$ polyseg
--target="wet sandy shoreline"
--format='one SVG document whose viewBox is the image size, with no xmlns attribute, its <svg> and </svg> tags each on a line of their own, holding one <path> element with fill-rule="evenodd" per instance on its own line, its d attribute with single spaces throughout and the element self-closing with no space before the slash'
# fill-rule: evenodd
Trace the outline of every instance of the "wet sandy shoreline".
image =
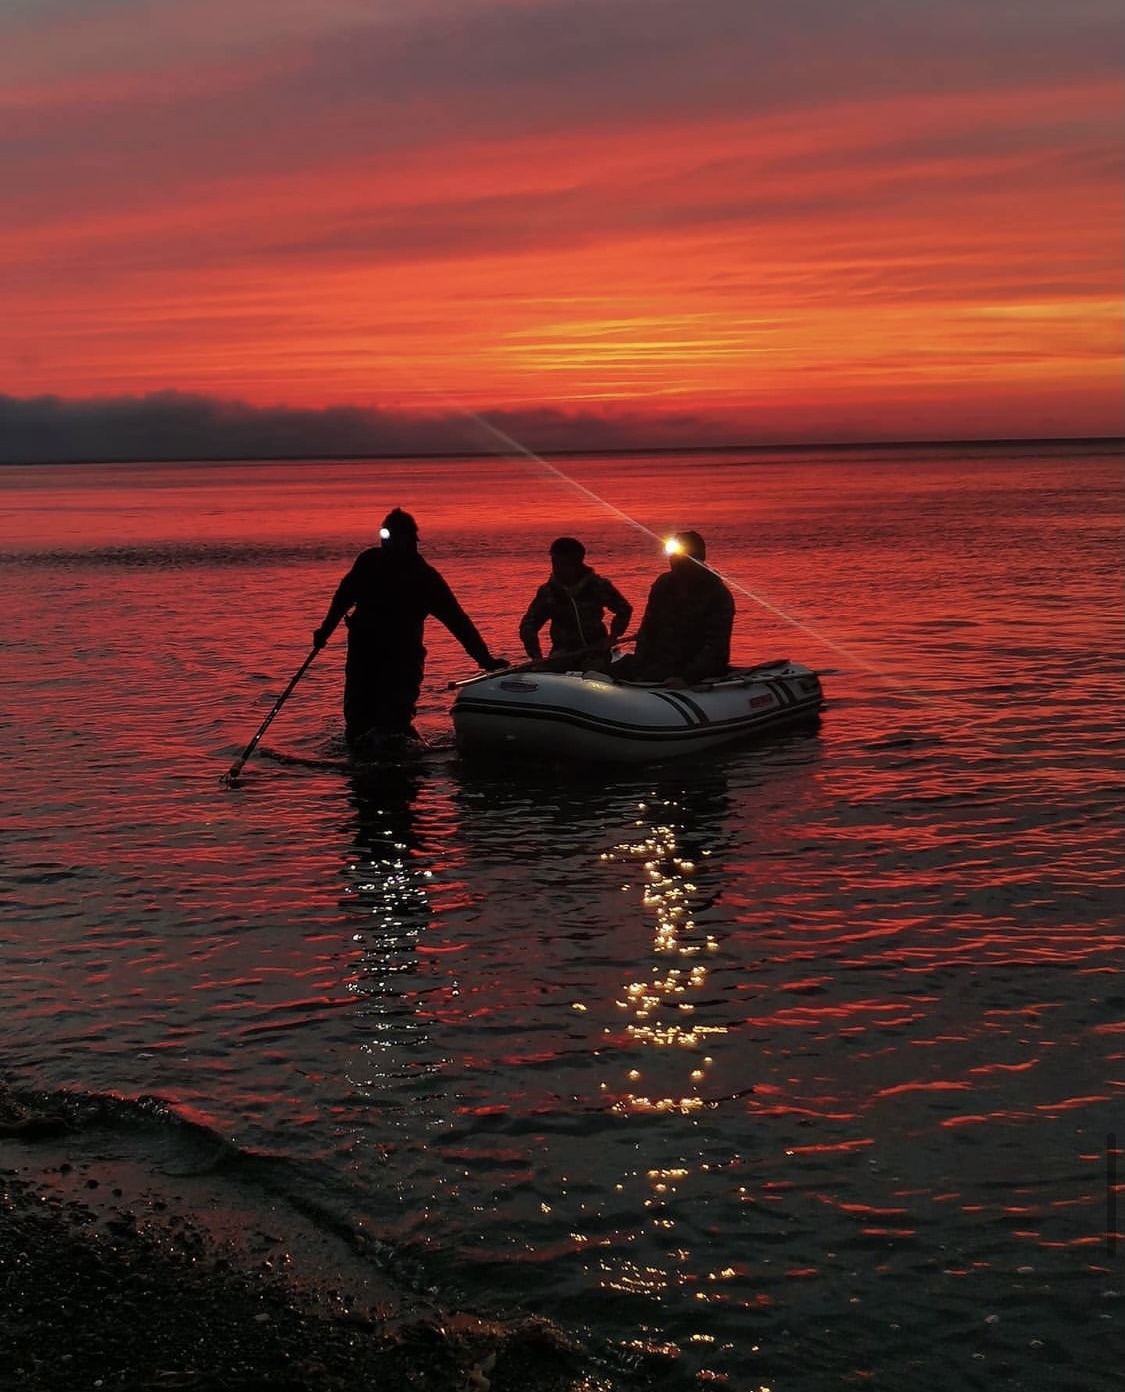
<svg viewBox="0 0 1125 1392">
<path fill-rule="evenodd" d="M 98 1387 L 108 1389 L 300 1389 L 304 1392 L 342 1392 L 346 1389 L 440 1389 L 445 1392 L 629 1392 L 684 1386 L 667 1356 L 596 1349 L 545 1319 L 498 1320 L 476 1312 L 443 1310 L 428 1293 L 399 1288 L 343 1240 L 287 1214 L 285 1235 L 255 1216 L 225 1214 L 219 1228 L 205 1189 L 175 1183 L 126 1163 L 95 1162 L 75 1154 L 64 1114 L 51 1102 L 14 1096 L 0 1082 L 0 1287 L 5 1313 L 0 1325 L 0 1362 L 5 1387 L 49 1392 Z"/>
</svg>

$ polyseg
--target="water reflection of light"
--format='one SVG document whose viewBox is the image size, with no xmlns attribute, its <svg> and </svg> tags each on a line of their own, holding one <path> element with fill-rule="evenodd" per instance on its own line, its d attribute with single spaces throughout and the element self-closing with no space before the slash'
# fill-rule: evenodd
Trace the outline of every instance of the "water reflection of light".
<svg viewBox="0 0 1125 1392">
<path fill-rule="evenodd" d="M 677 805 L 665 802 L 651 810 L 642 804 L 637 836 L 602 854 L 603 862 L 629 867 L 631 882 L 625 889 L 640 889 L 640 909 L 650 930 L 651 951 L 645 953 L 634 979 L 624 983 L 613 1004 L 625 1017 L 623 1029 L 605 1031 L 620 1044 L 623 1076 L 615 1086 L 603 1081 L 612 1111 L 622 1116 L 658 1119 L 665 1115 L 694 1119 L 716 1103 L 705 1095 L 705 1087 L 713 1061 L 707 1047 L 713 1037 L 727 1033 L 727 1026 L 707 1023 L 696 1015 L 709 983 L 710 955 L 718 951 L 718 940 L 696 922 L 695 911 L 703 898 L 696 882 L 697 866 L 710 852 L 696 843 L 689 851 L 685 837 L 699 834 L 697 817 L 676 818 Z M 637 1199 L 645 1227 L 663 1252 L 660 1260 L 646 1263 L 630 1258 L 619 1249 L 599 1260 L 594 1270 L 600 1286 L 608 1292 L 658 1299 L 679 1288 L 704 1303 L 726 1298 L 724 1287 L 738 1276 L 731 1268 L 699 1269 L 680 1222 L 680 1207 L 707 1166 L 701 1155 L 679 1152 L 666 1162 L 623 1175 L 616 1188 L 620 1194 L 639 1188 Z"/>
<path fill-rule="evenodd" d="M 656 1295 L 670 1286 L 668 1271 L 656 1266 L 644 1266 L 628 1261 L 619 1261 L 615 1266 L 601 1265 L 603 1288 L 629 1294 Z"/>
<path fill-rule="evenodd" d="M 706 984 L 709 970 L 702 958 L 718 949 L 714 936 L 698 930 L 690 907 L 698 888 L 691 878 L 696 871 L 696 860 L 681 851 L 677 828 L 667 824 L 651 826 L 644 819 L 636 824 L 646 832 L 638 841 L 622 843 L 602 855 L 604 862 L 640 862 L 645 877 L 641 901 L 644 911 L 653 916 L 653 948 L 655 957 L 646 979 L 627 983 L 616 1005 L 631 1016 L 624 1030 L 627 1041 L 643 1049 L 700 1049 L 710 1037 L 728 1032 L 724 1026 L 708 1026 L 694 1019 L 695 1001 Z M 614 1103 L 614 1110 L 630 1113 L 697 1113 L 708 1104 L 699 1091 L 712 1060 L 704 1055 L 689 1075 L 690 1090 L 682 1094 L 648 1095 L 635 1086 L 643 1080 L 642 1069 L 634 1067 L 627 1074 L 628 1087 Z"/>
<path fill-rule="evenodd" d="M 409 784 L 374 797 L 357 788 L 356 854 L 346 866 L 345 907 L 360 918 L 351 939 L 359 953 L 358 972 L 347 988 L 357 999 L 357 1018 L 363 1022 L 365 1036 L 348 1074 L 350 1084 L 363 1094 L 381 1093 L 392 1078 L 427 1070 L 420 1051 L 427 1041 L 426 1019 L 416 1006 L 419 998 L 419 944 L 433 917 L 428 892 L 432 872 L 417 865 L 412 799 L 417 789 Z"/>
</svg>

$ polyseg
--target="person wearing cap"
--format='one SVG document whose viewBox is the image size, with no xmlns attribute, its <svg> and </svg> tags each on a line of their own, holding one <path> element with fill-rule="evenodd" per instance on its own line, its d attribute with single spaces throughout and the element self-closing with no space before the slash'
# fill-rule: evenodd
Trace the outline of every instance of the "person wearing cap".
<svg viewBox="0 0 1125 1392">
<path fill-rule="evenodd" d="M 678 533 L 669 545 L 669 571 L 656 579 L 651 588 L 633 652 L 612 665 L 611 675 L 628 681 L 662 683 L 669 687 L 682 687 L 724 675 L 730 668 L 730 650 L 735 608 L 733 597 L 723 580 L 705 565 L 705 540 L 695 531 Z"/>
<path fill-rule="evenodd" d="M 549 579 L 538 588 L 519 625 L 519 637 L 529 658 L 536 662 L 543 658 L 539 631 L 549 623 L 549 662 L 583 659 L 593 664 L 606 660 L 611 647 L 625 632 L 632 616 L 632 607 L 611 581 L 600 575 L 585 562 L 586 548 L 574 537 L 559 537 L 550 545 L 551 573 Z M 606 612 L 613 616 L 608 630 L 605 621 Z"/>
<path fill-rule="evenodd" d="M 423 641 L 425 621 L 430 615 L 441 622 L 482 669 L 492 672 L 509 664 L 495 657 L 439 572 L 418 553 L 418 527 L 412 515 L 396 508 L 385 517 L 380 533 L 381 545 L 363 551 L 339 584 L 321 625 L 313 632 L 313 646 L 322 649 L 342 618 L 346 618 L 348 636 L 343 703 L 347 744 L 372 743 L 396 737 L 418 738 L 412 724 L 422 683 L 426 653 Z"/>
</svg>

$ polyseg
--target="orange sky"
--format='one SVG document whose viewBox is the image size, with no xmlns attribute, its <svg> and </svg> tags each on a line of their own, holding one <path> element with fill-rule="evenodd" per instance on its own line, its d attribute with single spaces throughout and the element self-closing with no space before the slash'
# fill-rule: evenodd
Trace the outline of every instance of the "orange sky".
<svg viewBox="0 0 1125 1392">
<path fill-rule="evenodd" d="M 116 397 L 174 390 L 271 407 L 364 406 L 395 414 L 582 412 L 596 438 L 598 418 L 623 419 L 654 444 L 670 430 L 747 441 L 1122 433 L 1123 15 L 1117 2 L 872 0 L 859 7 L 814 0 L 779 7 L 724 0 L 450 0 L 184 0 L 162 7 L 131 0 L 18 0 L 0 13 L 0 184 L 7 192 L 0 241 L 5 273 L 0 331 L 0 396 Z"/>
</svg>

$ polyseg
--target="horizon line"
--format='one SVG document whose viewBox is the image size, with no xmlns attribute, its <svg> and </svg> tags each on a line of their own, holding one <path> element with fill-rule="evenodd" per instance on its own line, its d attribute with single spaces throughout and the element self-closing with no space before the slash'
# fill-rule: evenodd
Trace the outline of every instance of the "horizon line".
<svg viewBox="0 0 1125 1392">
<path fill-rule="evenodd" d="M 328 452 L 230 454 L 166 455 L 127 459 L 116 456 L 20 460 L 0 458 L 0 467 L 53 467 L 69 465 L 149 464 L 294 463 L 399 460 L 435 460 L 508 458 L 527 453 L 544 458 L 574 458 L 598 456 L 729 453 L 736 451 L 759 452 L 797 452 L 819 449 L 832 451 L 946 447 L 1024 445 L 1125 445 L 1125 435 L 1037 436 L 957 437 L 882 440 L 796 441 L 781 443 L 755 443 L 651 445 L 635 445 L 534 450 L 525 452 L 496 449 L 428 451 L 361 451 L 341 453 Z"/>
</svg>

